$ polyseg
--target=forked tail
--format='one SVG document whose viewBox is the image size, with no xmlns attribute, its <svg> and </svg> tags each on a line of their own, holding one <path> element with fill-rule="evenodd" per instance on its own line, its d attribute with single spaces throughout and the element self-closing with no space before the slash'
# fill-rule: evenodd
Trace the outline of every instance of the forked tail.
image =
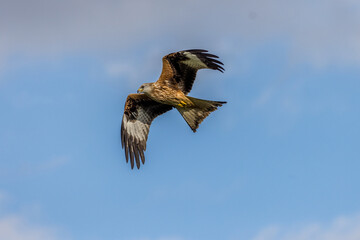
<svg viewBox="0 0 360 240">
<path fill-rule="evenodd" d="M 199 125 L 211 112 L 215 111 L 219 107 L 226 103 L 227 102 L 221 101 L 212 101 L 199 99 L 191 97 L 187 97 L 194 103 L 195 107 L 176 107 L 177 109 L 188 124 L 194 133 L 196 130 L 199 126 Z"/>
</svg>

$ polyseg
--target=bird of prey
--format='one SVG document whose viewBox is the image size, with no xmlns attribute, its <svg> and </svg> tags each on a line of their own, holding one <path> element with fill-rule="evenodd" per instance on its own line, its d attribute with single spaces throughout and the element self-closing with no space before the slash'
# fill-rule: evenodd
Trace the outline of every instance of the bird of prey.
<svg viewBox="0 0 360 240">
<path fill-rule="evenodd" d="M 168 54 L 162 58 L 162 62 L 163 66 L 161 74 L 158 80 L 152 83 L 145 83 L 141 85 L 136 94 L 132 94 L 128 95 L 125 105 L 121 128 L 121 136 L 122 148 L 125 148 L 126 163 L 130 159 L 131 167 L 133 170 L 135 160 L 137 168 L 140 169 L 140 160 L 145 164 L 145 157 L 144 152 L 146 149 L 146 143 L 151 123 L 156 117 L 174 108 L 176 108 L 193 131 L 194 133 L 201 122 L 212 112 L 227 102 L 221 101 L 212 101 L 199 99 L 187 96 L 192 88 L 198 69 L 211 69 L 223 72 L 224 68 L 222 67 L 223 63 L 216 59 L 219 56 L 209 54 L 207 50 L 197 49 L 191 49 Z"/>
</svg>

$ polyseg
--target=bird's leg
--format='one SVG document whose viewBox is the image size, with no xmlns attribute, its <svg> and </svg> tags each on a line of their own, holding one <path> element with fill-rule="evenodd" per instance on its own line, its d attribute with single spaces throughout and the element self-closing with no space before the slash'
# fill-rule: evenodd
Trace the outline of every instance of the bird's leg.
<svg viewBox="0 0 360 240">
<path fill-rule="evenodd" d="M 180 107 L 183 107 L 187 106 L 187 103 L 183 101 L 179 101 L 181 102 L 177 105 Z"/>
</svg>

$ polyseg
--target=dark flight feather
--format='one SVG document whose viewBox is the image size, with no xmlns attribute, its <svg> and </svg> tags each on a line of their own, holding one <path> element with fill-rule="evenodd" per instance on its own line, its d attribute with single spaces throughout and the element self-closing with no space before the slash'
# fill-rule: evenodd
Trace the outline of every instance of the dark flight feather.
<svg viewBox="0 0 360 240">
<path fill-rule="evenodd" d="M 163 70 L 162 75 L 168 75 L 165 77 L 160 76 L 158 82 L 165 83 L 173 87 L 176 86 L 182 90 L 187 95 L 191 90 L 196 77 L 197 71 L 205 68 L 216 70 L 223 72 L 224 68 L 222 67 L 223 63 L 216 59 L 218 56 L 211 54 L 207 53 L 207 50 L 199 49 L 190 49 L 169 54 L 163 57 Z M 172 72 L 171 76 L 169 76 L 169 65 L 170 65 Z"/>
</svg>

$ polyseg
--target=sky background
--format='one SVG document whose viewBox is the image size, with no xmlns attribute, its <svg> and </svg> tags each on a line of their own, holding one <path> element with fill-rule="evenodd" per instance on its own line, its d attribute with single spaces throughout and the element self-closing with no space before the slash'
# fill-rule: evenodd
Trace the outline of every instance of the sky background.
<svg viewBox="0 0 360 240">
<path fill-rule="evenodd" d="M 48 0 L 0 0 L 0 239 L 9 240 L 292 240 L 360 240 L 360 81 L 360 4 L 358 0 L 287 1 L 283 0 L 184 1 Z M 156 81 L 161 71 L 161 58 L 169 52 L 201 47 L 219 56 L 225 65 L 226 72 L 200 70 L 190 96 L 212 100 L 221 100 L 229 102 L 209 116 L 194 134 L 175 110 L 158 117 L 151 126 L 146 154 L 147 162 L 138 170 L 131 170 L 125 159 L 120 140 L 120 128 L 124 104 L 127 95 L 135 92 L 142 83 Z"/>
</svg>

